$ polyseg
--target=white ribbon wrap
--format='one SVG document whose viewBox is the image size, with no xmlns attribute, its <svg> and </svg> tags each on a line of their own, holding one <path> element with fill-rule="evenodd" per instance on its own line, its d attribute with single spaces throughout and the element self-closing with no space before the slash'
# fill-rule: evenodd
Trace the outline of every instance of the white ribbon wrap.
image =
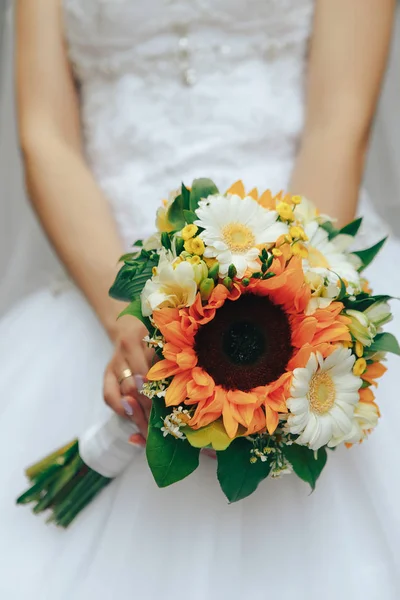
<svg viewBox="0 0 400 600">
<path fill-rule="evenodd" d="M 96 425 L 85 432 L 79 439 L 79 452 L 82 459 L 91 469 L 105 477 L 114 478 L 124 471 L 134 456 L 138 452 L 139 447 L 129 442 L 130 435 L 140 432 L 134 423 L 115 414 L 106 421 Z"/>
</svg>

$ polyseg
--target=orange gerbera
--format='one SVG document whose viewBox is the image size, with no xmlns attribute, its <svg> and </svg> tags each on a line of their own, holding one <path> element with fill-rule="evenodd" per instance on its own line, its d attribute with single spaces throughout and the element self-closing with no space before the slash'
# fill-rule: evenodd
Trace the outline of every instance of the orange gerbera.
<svg viewBox="0 0 400 600">
<path fill-rule="evenodd" d="M 312 292 L 305 281 L 300 258 L 294 257 L 287 261 L 283 255 L 274 259 L 270 270 L 276 275 L 268 279 L 252 279 L 248 287 L 236 283 L 230 292 L 221 284 L 216 286 L 207 304 L 203 305 L 199 294 L 191 308 L 163 308 L 152 313 L 155 324 L 165 338 L 163 351 L 164 359 L 149 369 L 148 380 L 157 380 L 173 377 L 166 393 L 165 402 L 168 407 L 184 403 L 196 407 L 189 425 L 195 429 L 205 426 L 221 417 L 228 435 L 234 439 L 240 425 L 247 434 L 267 430 L 271 435 L 279 423 L 279 414 L 287 412 L 286 401 L 289 395 L 293 368 L 306 366 L 311 352 L 319 351 L 325 357 L 335 348 L 335 342 L 352 340 L 347 325 L 348 319 L 339 315 L 343 307 L 339 302 L 333 303 L 326 309 L 316 311 L 311 317 L 304 314 Z"/>
</svg>

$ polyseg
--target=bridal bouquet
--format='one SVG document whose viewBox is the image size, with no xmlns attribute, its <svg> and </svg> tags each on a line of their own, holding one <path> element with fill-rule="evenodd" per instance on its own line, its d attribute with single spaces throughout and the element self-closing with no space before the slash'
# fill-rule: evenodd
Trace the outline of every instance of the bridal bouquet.
<svg viewBox="0 0 400 600">
<path fill-rule="evenodd" d="M 134 252 L 122 257 L 123 265 L 110 292 L 112 297 L 129 302 L 124 312 L 143 321 L 148 330 L 146 341 L 158 357 L 149 371 L 142 392 L 153 400 L 146 449 L 148 463 L 158 487 L 167 486 L 190 475 L 198 466 L 200 449 L 209 448 L 216 450 L 218 482 L 230 503 L 252 494 L 262 480 L 292 471 L 313 488 L 327 460 L 327 449 L 362 442 L 378 423 L 379 410 L 372 390 L 386 369 L 383 364 L 386 352 L 400 353 L 396 338 L 381 329 L 391 318 L 387 295 L 373 295 L 361 273 L 383 245 L 383 240 L 366 250 L 356 252 L 349 250 L 361 224 L 360 218 L 339 230 L 304 197 L 245 190 L 240 181 L 223 195 L 209 179 L 197 179 L 189 189 L 183 185 L 157 213 L 157 233 L 147 240 L 135 242 Z M 128 464 L 134 451 L 129 442 L 131 423 L 115 416 L 26 471 L 33 486 L 18 499 L 19 503 L 35 502 L 35 513 L 51 507 L 53 521 L 67 527 L 84 506 Z"/>
</svg>

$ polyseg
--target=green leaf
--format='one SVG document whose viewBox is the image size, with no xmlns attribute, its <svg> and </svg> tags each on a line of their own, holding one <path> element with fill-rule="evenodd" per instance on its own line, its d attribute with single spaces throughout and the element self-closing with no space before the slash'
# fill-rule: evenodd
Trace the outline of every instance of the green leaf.
<svg viewBox="0 0 400 600">
<path fill-rule="evenodd" d="M 162 232 L 161 235 L 161 243 L 164 248 L 168 250 L 172 249 L 171 248 L 171 240 L 169 234 L 166 232 Z"/>
<path fill-rule="evenodd" d="M 335 237 L 339 234 L 339 230 L 334 227 L 332 223 L 333 222 L 327 221 L 325 222 L 320 224 L 320 227 L 325 230 L 328 234 L 329 239 L 333 239 Z"/>
<path fill-rule="evenodd" d="M 239 438 L 234 440 L 226 450 L 217 453 L 218 463 L 217 475 L 222 490 L 230 503 L 243 499 L 254 492 L 261 481 L 265 479 L 269 474 L 271 467 L 269 460 L 263 462 L 259 460 L 254 464 L 250 462 L 252 445 L 249 441 L 243 438 Z"/>
<path fill-rule="evenodd" d="M 152 275 L 152 268 L 157 265 L 159 257 L 155 254 L 150 255 L 148 251 L 142 250 L 141 254 L 131 263 L 123 265 L 118 273 L 115 281 L 109 291 L 109 295 L 113 298 L 125 302 L 129 302 L 140 297 L 141 292 L 146 282 Z"/>
<path fill-rule="evenodd" d="M 189 210 L 185 210 L 184 208 L 183 213 L 186 224 L 192 224 L 197 219 L 197 215 L 193 212 Z"/>
<path fill-rule="evenodd" d="M 172 226 L 174 230 L 178 230 L 182 229 L 185 225 L 185 220 L 183 214 L 183 210 L 184 206 L 182 193 L 175 198 L 169 209 L 167 217 L 169 222 Z"/>
<path fill-rule="evenodd" d="M 374 259 L 386 241 L 387 237 L 385 237 L 373 246 L 365 250 L 352 252 L 353 254 L 359 257 L 362 263 L 362 265 L 359 270 L 360 272 L 366 268 Z"/>
<path fill-rule="evenodd" d="M 190 191 L 182 182 L 181 191 L 183 202 L 183 207 L 185 210 L 189 210 L 190 208 Z"/>
<path fill-rule="evenodd" d="M 346 297 L 347 293 L 346 285 L 345 284 L 342 278 L 338 277 L 338 278 L 340 282 L 340 290 L 339 294 L 337 298 L 337 301 L 341 301 Z"/>
<path fill-rule="evenodd" d="M 315 488 L 316 482 L 326 463 L 327 459 L 327 455 L 325 447 L 321 448 L 317 451 L 317 458 L 315 458 L 315 453 L 307 447 L 295 443 L 293 444 L 282 448 L 283 453 L 292 466 L 294 471 L 301 479 L 310 484 L 313 491 Z"/>
<path fill-rule="evenodd" d="M 383 333 L 379 333 L 376 335 L 372 344 L 368 349 L 368 353 L 383 352 L 389 352 L 395 354 L 400 355 L 400 347 L 398 342 L 395 336 L 387 331 Z"/>
<path fill-rule="evenodd" d="M 206 198 L 210 195 L 216 194 L 218 193 L 218 189 L 212 180 L 205 178 L 194 179 L 192 186 L 190 197 L 190 208 L 192 212 L 195 212 L 198 207 L 200 200 Z"/>
<path fill-rule="evenodd" d="M 354 237 L 357 234 L 362 223 L 363 218 L 361 217 L 354 220 L 342 228 L 339 232 L 341 234 L 349 235 Z"/>
<path fill-rule="evenodd" d="M 355 302 L 348 299 L 344 302 L 345 306 L 350 309 L 357 310 L 361 312 L 365 311 L 368 308 L 377 303 L 387 302 L 388 301 L 394 299 L 394 297 L 387 295 L 381 295 L 371 296 L 367 294 L 361 294 L 357 296 Z"/>
<path fill-rule="evenodd" d="M 145 325 L 149 332 L 155 331 L 153 326 L 152 326 L 149 318 L 142 315 L 141 304 L 141 299 L 135 299 L 122 311 L 118 317 L 119 318 L 123 316 L 128 315 L 133 316 L 137 318 Z"/>
<path fill-rule="evenodd" d="M 149 466 L 156 482 L 159 487 L 165 487 L 183 479 L 192 473 L 199 466 L 199 457 L 200 449 L 192 447 L 187 440 L 177 439 L 170 435 L 164 437 L 162 432 L 158 425 L 161 420 L 172 411 L 166 408 L 163 401 L 157 399 L 153 399 L 152 409 L 150 418 L 148 434 L 146 446 L 146 454 Z"/>
</svg>

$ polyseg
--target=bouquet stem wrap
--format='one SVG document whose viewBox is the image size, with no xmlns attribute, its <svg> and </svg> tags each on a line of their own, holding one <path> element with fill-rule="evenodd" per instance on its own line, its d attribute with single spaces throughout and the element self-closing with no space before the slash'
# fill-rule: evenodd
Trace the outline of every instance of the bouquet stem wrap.
<svg viewBox="0 0 400 600">
<path fill-rule="evenodd" d="M 80 512 L 116 477 L 123 472 L 137 451 L 137 446 L 129 442 L 130 436 L 138 431 L 133 423 L 114 414 L 109 419 L 92 427 L 84 433 L 79 440 L 75 440 L 51 454 L 26 470 L 26 474 L 31 483 L 31 487 L 18 498 L 17 503 L 22 504 L 34 503 L 33 513 L 37 514 L 49 509 L 53 511 L 48 521 L 67 528 Z"/>
<path fill-rule="evenodd" d="M 138 431 L 137 427 L 130 421 L 114 414 L 106 421 L 98 424 L 92 427 L 84 433 L 79 440 L 79 453 L 84 463 L 92 470 L 107 478 L 113 479 L 124 471 L 137 451 L 137 447 L 129 442 L 130 436 Z"/>
</svg>

